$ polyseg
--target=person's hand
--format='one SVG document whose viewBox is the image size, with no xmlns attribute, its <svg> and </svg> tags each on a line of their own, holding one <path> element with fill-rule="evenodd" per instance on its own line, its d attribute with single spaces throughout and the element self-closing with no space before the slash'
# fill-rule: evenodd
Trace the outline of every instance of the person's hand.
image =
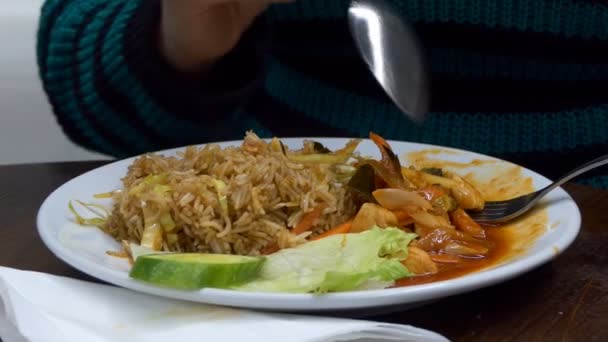
<svg viewBox="0 0 608 342">
<path fill-rule="evenodd" d="M 197 72 L 204 69 L 229 52 L 236 46 L 245 30 L 250 26 L 257 16 L 265 10 L 267 6 L 273 3 L 286 3 L 294 0 L 162 0 L 162 9 L 160 31 L 160 46 L 161 52 L 168 61 L 179 70 L 185 72 Z"/>
</svg>

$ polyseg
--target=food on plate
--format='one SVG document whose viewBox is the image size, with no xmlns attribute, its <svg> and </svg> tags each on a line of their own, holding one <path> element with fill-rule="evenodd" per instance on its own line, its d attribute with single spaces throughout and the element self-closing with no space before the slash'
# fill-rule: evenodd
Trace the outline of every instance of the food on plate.
<svg viewBox="0 0 608 342">
<path fill-rule="evenodd" d="M 208 145 L 201 148 L 189 147 L 178 157 L 167 157 L 151 154 L 139 158 L 132 164 L 123 180 L 124 189 L 111 194 L 115 204 L 108 219 L 100 228 L 118 240 L 139 241 L 141 245 L 156 250 L 247 255 L 260 255 L 273 246 L 280 248 L 293 247 L 305 242 L 310 237 L 318 235 L 343 222 L 355 214 L 356 208 L 350 197 L 345 181 L 352 171 L 347 164 L 359 142 L 355 139 L 342 150 L 328 154 L 310 141 L 301 151 L 288 151 L 277 138 L 268 143 L 249 132 L 241 146 L 222 149 L 217 145 Z"/>
<path fill-rule="evenodd" d="M 252 280 L 256 278 L 265 260 L 261 257 L 214 254 L 192 253 L 170 253 L 166 254 L 147 254 L 138 256 L 130 272 L 132 278 L 167 287 L 189 290 L 207 287 L 226 288 L 242 284 Z"/>
<path fill-rule="evenodd" d="M 312 292 L 328 292 L 345 291 L 366 288 L 382 288 L 392 285 L 395 280 L 413 275 L 402 262 L 408 258 L 408 245 L 417 236 L 397 228 L 380 228 L 375 226 L 365 232 L 336 235 L 306 243 L 293 248 L 283 249 L 266 257 L 266 261 L 257 279 L 245 284 L 237 289 L 251 291 L 303 293 Z"/>
<path fill-rule="evenodd" d="M 215 144 L 187 148 L 176 156 L 149 154 L 135 159 L 122 181 L 122 189 L 95 196 L 113 201 L 110 211 L 98 203 L 90 204 L 77 201 L 68 205 L 79 224 L 96 226 L 124 245 L 124 253 L 135 263 L 130 273 L 133 278 L 154 284 L 182 289 L 217 287 L 249 291 L 271 291 L 297 293 L 317 293 L 382 288 L 428 282 L 460 275 L 484 265 L 477 260 L 493 261 L 504 242 L 500 240 L 495 227 L 484 227 L 473 220 L 466 211 L 483 209 L 485 201 L 481 192 L 463 177 L 442 168 L 416 168 L 402 164 L 385 139 L 371 132 L 370 138 L 380 151 L 380 159 L 358 155 L 357 148 L 362 140 L 354 139 L 334 152 L 316 141 L 305 141 L 300 149 L 291 150 L 276 138 L 266 141 L 249 131 L 240 146 L 222 148 Z M 80 214 L 84 208 L 96 215 L 86 218 Z"/>
</svg>

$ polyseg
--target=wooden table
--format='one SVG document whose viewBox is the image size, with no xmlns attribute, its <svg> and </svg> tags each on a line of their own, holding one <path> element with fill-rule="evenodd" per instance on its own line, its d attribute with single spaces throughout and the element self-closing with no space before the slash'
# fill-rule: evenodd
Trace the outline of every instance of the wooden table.
<svg viewBox="0 0 608 342">
<path fill-rule="evenodd" d="M 370 318 L 380 321 L 410 324 L 438 332 L 454 341 L 608 341 L 608 191 L 572 184 L 565 187 L 582 209 L 583 223 L 582 231 L 573 246 L 552 262 L 512 281 L 474 292 L 449 298 L 418 309 Z M 71 178 L 103 164 L 99 162 L 80 162 L 6 166 L 0 166 L 0 265 L 22 269 L 39 271 L 88 280 L 92 279 L 60 261 L 44 246 L 36 232 L 35 217 L 40 204 L 50 192 Z"/>
</svg>

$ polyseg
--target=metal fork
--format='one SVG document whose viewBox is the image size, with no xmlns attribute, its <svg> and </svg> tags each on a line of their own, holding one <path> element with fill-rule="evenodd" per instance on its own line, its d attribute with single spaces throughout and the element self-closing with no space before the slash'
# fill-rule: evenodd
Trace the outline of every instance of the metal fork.
<svg viewBox="0 0 608 342">
<path fill-rule="evenodd" d="M 608 155 L 603 155 L 571 171 L 550 185 L 538 191 L 508 200 L 492 202 L 486 202 L 482 211 L 470 211 L 469 214 L 475 221 L 483 223 L 497 223 L 511 220 L 525 213 L 534 207 L 539 201 L 543 197 L 556 188 L 562 185 L 572 179 L 595 168 L 608 164 Z"/>
</svg>

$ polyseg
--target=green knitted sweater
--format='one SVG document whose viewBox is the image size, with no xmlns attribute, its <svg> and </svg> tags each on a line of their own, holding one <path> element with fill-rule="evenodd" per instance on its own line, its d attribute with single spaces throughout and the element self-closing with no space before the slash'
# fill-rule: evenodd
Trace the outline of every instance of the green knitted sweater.
<svg viewBox="0 0 608 342">
<path fill-rule="evenodd" d="M 176 73 L 158 54 L 155 37 L 159 19 L 159 0 L 47 0 L 42 9 L 38 39 L 38 60 L 42 82 L 65 134 L 78 144 L 119 158 L 174 146 L 241 138 L 246 130 L 252 129 L 262 136 L 366 136 L 371 130 L 391 139 L 446 145 L 501 157 L 554 177 L 578 164 L 608 151 L 608 2 L 578 0 L 391 0 L 399 11 L 414 25 L 430 64 L 432 101 L 430 118 L 420 125 L 408 121 L 383 93 L 358 56 L 349 35 L 345 17 L 348 0 L 303 0 L 271 7 L 245 35 L 237 47 L 208 73 L 195 80 Z M 597 186 L 608 187 L 608 172 L 600 170 L 582 181 Z"/>
</svg>

